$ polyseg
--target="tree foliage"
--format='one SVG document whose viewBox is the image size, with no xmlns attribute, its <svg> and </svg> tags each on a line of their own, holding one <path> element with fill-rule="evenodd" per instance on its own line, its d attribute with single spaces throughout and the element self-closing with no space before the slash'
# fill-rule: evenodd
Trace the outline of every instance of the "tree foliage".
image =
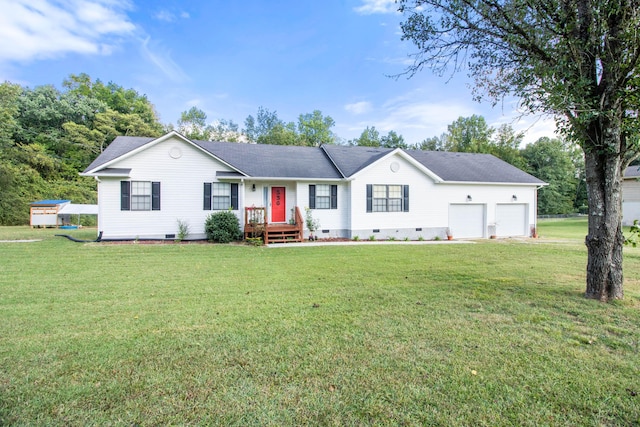
<svg viewBox="0 0 640 427">
<path fill-rule="evenodd" d="M 259 107 L 256 117 L 249 115 L 245 121 L 244 134 L 250 142 L 262 144 L 285 145 L 318 146 L 325 144 L 334 144 L 337 140 L 331 129 L 335 125 L 335 121 L 329 116 L 324 116 L 321 111 L 315 110 L 311 113 L 299 115 L 297 126 L 294 122 L 285 122 L 279 118 L 276 111 L 270 111 L 263 107 Z"/>
<path fill-rule="evenodd" d="M 589 209 L 589 230 L 586 241 L 588 251 L 586 296 L 604 301 L 623 298 L 622 248 L 624 240 L 621 223 L 621 185 L 624 168 L 639 155 L 640 71 L 638 67 L 640 59 L 640 0 L 618 0 L 603 2 L 588 0 L 497 0 L 460 1 L 454 0 L 399 0 L 400 10 L 407 18 L 401 25 L 403 39 L 412 41 L 418 49 L 414 57 L 415 62 L 407 71 L 411 76 L 427 66 L 439 73 L 466 68 L 476 82 L 475 95 L 479 100 L 486 96 L 495 101 L 507 95 L 517 95 L 528 112 L 554 114 L 566 138 L 580 146 L 584 153 Z"/>
<path fill-rule="evenodd" d="M 302 114 L 299 116 L 298 123 L 298 129 L 300 145 L 313 146 L 319 146 L 323 144 L 333 144 L 335 141 L 335 137 L 331 130 L 331 128 L 335 125 L 335 121 L 329 116 L 323 116 L 322 112 L 318 110 L 314 110 L 312 113 Z"/>
<path fill-rule="evenodd" d="M 576 175 L 576 169 L 569 152 L 561 140 L 544 137 L 526 147 L 522 152 L 523 157 L 527 163 L 528 172 L 549 184 L 538 191 L 538 213 L 547 215 L 572 213 L 576 210 L 574 204 L 578 182 Z"/>
<path fill-rule="evenodd" d="M 29 203 L 39 199 L 68 199 L 78 203 L 96 203 L 95 180 L 78 175 L 117 135 L 146 136 L 159 136 L 164 130 L 146 96 L 112 83 L 106 85 L 98 80 L 93 82 L 87 74 L 77 76 L 72 75 L 64 82 L 62 91 L 51 85 L 39 86 L 32 89 L 7 82 L 0 85 L 0 224 L 5 225 L 25 224 L 29 222 Z"/>
<path fill-rule="evenodd" d="M 194 106 L 187 111 L 182 112 L 180 120 L 178 122 L 178 132 L 190 139 L 208 141 L 216 141 L 239 142 L 243 139 L 238 129 L 238 125 L 231 120 L 219 119 L 212 123 L 207 123 L 207 116 L 205 112 Z"/>
<path fill-rule="evenodd" d="M 353 140 L 351 144 L 359 146 L 377 147 L 381 146 L 381 140 L 380 135 L 378 130 L 376 130 L 375 126 L 371 126 L 373 127 L 368 127 L 361 133 L 360 137 Z"/>
</svg>

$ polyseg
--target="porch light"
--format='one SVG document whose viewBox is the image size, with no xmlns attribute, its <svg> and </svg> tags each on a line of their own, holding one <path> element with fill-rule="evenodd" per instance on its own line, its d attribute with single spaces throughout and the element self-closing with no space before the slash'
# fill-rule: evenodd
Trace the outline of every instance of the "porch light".
<svg viewBox="0 0 640 427">
<path fill-rule="evenodd" d="M 470 202 L 472 201 L 472 197 L 471 195 L 467 195 L 466 200 L 468 201 L 466 202 Z"/>
<path fill-rule="evenodd" d="M 513 202 L 517 201 L 517 196 L 514 194 L 512 197 L 512 201 L 515 201 Z"/>
<path fill-rule="evenodd" d="M 253 184 L 252 185 L 252 191 L 255 192 L 256 191 L 256 187 L 255 183 Z"/>
</svg>

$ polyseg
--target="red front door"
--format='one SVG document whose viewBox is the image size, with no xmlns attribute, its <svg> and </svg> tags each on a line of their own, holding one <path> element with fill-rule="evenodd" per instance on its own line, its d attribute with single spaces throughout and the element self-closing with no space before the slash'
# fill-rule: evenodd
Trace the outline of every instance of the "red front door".
<svg viewBox="0 0 640 427">
<path fill-rule="evenodd" d="M 286 222 L 286 187 L 272 187 L 271 194 L 271 222 L 275 223 L 282 222 Z"/>
</svg>

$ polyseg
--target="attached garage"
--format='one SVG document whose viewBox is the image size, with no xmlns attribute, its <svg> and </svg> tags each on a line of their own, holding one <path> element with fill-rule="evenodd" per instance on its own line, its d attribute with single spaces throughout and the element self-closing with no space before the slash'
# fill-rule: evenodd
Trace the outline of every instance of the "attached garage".
<svg viewBox="0 0 640 427">
<path fill-rule="evenodd" d="M 511 203 L 513 204 L 496 204 L 496 234 L 498 237 L 521 236 L 528 236 L 528 220 L 527 216 L 528 208 L 527 204 Z"/>
<path fill-rule="evenodd" d="M 449 229 L 454 238 L 481 238 L 485 237 L 486 222 L 485 215 L 485 204 L 449 204 Z"/>
<path fill-rule="evenodd" d="M 622 203 L 623 213 L 623 225 L 629 226 L 633 224 L 635 220 L 640 220 L 640 166 L 631 166 L 626 169 L 623 180 L 622 187 L 623 199 Z"/>
</svg>

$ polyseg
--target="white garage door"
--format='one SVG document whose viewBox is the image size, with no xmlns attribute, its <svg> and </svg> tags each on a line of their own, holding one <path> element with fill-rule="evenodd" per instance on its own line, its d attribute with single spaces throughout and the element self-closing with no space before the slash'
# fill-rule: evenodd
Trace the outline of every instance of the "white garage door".
<svg viewBox="0 0 640 427">
<path fill-rule="evenodd" d="M 481 238 L 485 236 L 485 205 L 479 204 L 449 204 L 449 228 L 454 238 Z"/>
<path fill-rule="evenodd" d="M 516 236 L 527 236 L 528 234 L 527 226 L 528 222 L 527 215 L 527 204 L 498 204 L 496 207 L 496 234 L 501 237 Z"/>
</svg>

